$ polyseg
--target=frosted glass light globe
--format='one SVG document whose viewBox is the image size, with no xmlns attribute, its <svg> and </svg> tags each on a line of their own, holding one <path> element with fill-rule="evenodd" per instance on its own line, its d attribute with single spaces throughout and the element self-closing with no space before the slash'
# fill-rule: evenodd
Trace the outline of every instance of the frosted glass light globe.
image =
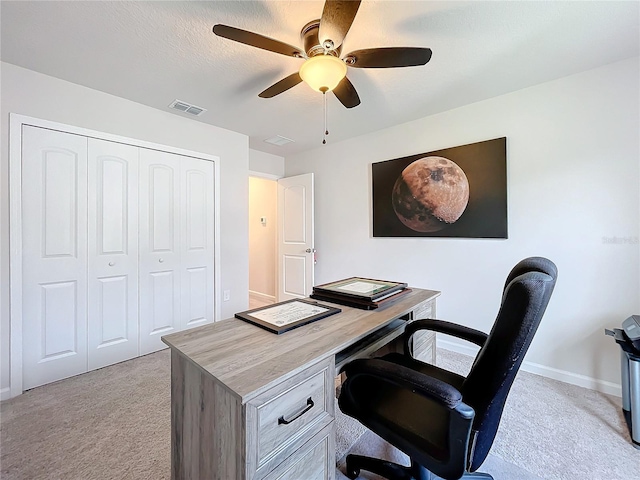
<svg viewBox="0 0 640 480">
<path fill-rule="evenodd" d="M 317 55 L 306 60 L 301 67 L 299 71 L 300 77 L 313 89 L 320 92 L 333 90 L 347 74 L 347 66 L 343 61 L 331 55 Z"/>
</svg>

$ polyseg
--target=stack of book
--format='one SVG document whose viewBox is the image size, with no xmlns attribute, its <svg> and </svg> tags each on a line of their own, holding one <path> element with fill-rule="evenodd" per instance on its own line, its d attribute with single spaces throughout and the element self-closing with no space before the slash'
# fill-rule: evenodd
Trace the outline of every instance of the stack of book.
<svg viewBox="0 0 640 480">
<path fill-rule="evenodd" d="M 318 300 L 350 306 L 369 310 L 374 309 L 392 302 L 410 291 L 406 283 L 385 281 L 359 277 L 352 277 L 345 279 L 313 287 L 313 291 L 311 298 Z"/>
</svg>

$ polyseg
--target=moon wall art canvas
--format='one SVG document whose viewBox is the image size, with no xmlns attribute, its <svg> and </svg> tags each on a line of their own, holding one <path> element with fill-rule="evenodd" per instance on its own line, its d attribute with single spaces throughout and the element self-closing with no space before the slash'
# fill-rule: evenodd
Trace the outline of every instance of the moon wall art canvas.
<svg viewBox="0 0 640 480">
<path fill-rule="evenodd" d="M 507 198 L 506 137 L 404 157 L 372 164 L 373 237 L 453 237 L 476 238 L 507 238 Z"/>
</svg>

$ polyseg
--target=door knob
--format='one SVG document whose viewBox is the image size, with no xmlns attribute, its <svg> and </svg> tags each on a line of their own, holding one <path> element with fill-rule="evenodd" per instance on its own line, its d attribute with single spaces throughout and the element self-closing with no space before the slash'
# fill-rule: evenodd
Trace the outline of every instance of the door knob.
<svg viewBox="0 0 640 480">
<path fill-rule="evenodd" d="M 316 249 L 314 248 L 308 248 L 304 251 L 307 253 L 315 253 L 316 251 Z"/>
<path fill-rule="evenodd" d="M 115 264 L 116 263 L 112 261 L 107 264 L 110 266 L 114 266 Z"/>
<path fill-rule="evenodd" d="M 159 263 L 163 263 L 164 261 L 164 259 L 163 258 L 159 258 Z"/>
</svg>

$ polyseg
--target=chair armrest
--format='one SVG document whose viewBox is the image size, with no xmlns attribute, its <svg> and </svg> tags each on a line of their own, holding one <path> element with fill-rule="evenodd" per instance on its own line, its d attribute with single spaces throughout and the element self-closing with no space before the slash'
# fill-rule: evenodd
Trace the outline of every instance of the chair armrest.
<svg viewBox="0 0 640 480">
<path fill-rule="evenodd" d="M 349 363 L 345 368 L 348 380 L 361 375 L 371 376 L 394 384 L 400 387 L 409 389 L 430 399 L 452 410 L 462 405 L 462 394 L 454 387 L 442 381 L 404 366 L 381 359 L 358 359 Z"/>
<path fill-rule="evenodd" d="M 414 333 L 420 330 L 429 330 L 454 336 L 470 342 L 482 347 L 485 343 L 488 337 L 484 332 L 447 321 L 432 319 L 422 319 L 411 322 L 405 329 L 404 336 L 404 351 L 406 355 L 410 355 L 411 350 L 410 345 L 410 340 Z"/>
</svg>

